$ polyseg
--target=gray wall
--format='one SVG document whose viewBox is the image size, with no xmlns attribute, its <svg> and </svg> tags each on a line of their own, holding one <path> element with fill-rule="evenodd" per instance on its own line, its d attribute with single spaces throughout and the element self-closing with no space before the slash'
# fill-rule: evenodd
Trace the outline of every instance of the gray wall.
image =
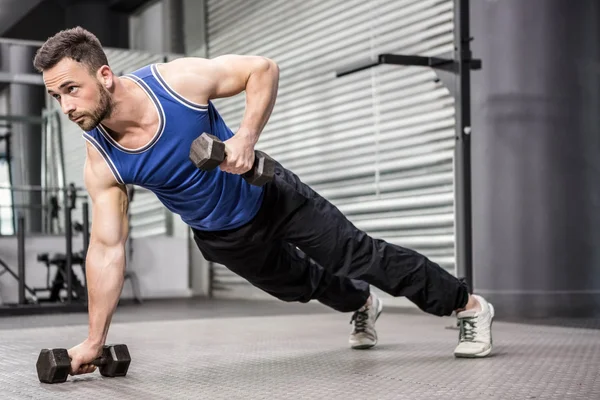
<svg viewBox="0 0 600 400">
<path fill-rule="evenodd" d="M 471 1 L 471 16 L 474 56 L 483 58 L 483 69 L 473 74 L 473 173 L 474 269 L 475 289 L 495 302 L 500 314 L 514 316 L 592 315 L 600 312 L 600 143 L 598 109 L 599 72 L 598 35 L 600 8 L 594 0 L 565 1 L 561 0 Z"/>
</svg>

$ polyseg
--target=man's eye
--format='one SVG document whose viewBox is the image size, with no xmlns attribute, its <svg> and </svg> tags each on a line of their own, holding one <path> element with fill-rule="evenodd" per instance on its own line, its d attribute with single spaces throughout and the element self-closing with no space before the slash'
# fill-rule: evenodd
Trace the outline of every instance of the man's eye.
<svg viewBox="0 0 600 400">
<path fill-rule="evenodd" d="M 60 95 L 58 94 L 53 94 L 52 96 L 53 98 L 58 100 L 60 99 Z"/>
<path fill-rule="evenodd" d="M 71 93 L 73 93 L 77 91 L 78 88 L 75 86 L 71 86 L 68 88 L 68 92 Z"/>
</svg>

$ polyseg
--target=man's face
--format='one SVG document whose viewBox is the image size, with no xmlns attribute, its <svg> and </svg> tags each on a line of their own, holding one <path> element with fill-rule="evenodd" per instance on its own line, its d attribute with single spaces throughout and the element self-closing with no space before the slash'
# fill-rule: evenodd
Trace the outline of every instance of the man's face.
<svg viewBox="0 0 600 400">
<path fill-rule="evenodd" d="M 96 127 L 100 122 L 110 116 L 113 106 L 111 95 L 103 84 L 97 77 L 91 74 L 86 66 L 69 58 L 65 58 L 53 67 L 43 72 L 43 77 L 47 90 L 60 104 L 63 112 L 84 131 L 89 131 Z"/>
</svg>

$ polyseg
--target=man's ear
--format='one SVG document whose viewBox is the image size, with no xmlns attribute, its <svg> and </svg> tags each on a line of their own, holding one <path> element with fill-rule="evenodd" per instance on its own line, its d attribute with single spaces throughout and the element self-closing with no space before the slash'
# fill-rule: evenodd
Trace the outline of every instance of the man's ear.
<svg viewBox="0 0 600 400">
<path fill-rule="evenodd" d="M 111 90 L 113 88 L 114 84 L 114 75 L 111 70 L 109 66 L 105 65 L 102 65 L 97 72 L 97 78 L 101 83 L 107 90 Z"/>
</svg>

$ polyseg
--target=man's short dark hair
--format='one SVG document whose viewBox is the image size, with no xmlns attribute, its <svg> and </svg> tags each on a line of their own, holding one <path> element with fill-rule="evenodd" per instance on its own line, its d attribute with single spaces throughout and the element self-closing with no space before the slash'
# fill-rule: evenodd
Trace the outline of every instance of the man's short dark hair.
<svg viewBox="0 0 600 400">
<path fill-rule="evenodd" d="M 53 67 L 65 58 L 70 58 L 77 62 L 84 64 L 92 74 L 104 65 L 108 65 L 108 61 L 105 53 L 99 40 L 95 35 L 79 26 L 74 28 L 61 31 L 48 39 L 37 52 L 34 59 L 34 67 L 40 72 Z"/>
</svg>

